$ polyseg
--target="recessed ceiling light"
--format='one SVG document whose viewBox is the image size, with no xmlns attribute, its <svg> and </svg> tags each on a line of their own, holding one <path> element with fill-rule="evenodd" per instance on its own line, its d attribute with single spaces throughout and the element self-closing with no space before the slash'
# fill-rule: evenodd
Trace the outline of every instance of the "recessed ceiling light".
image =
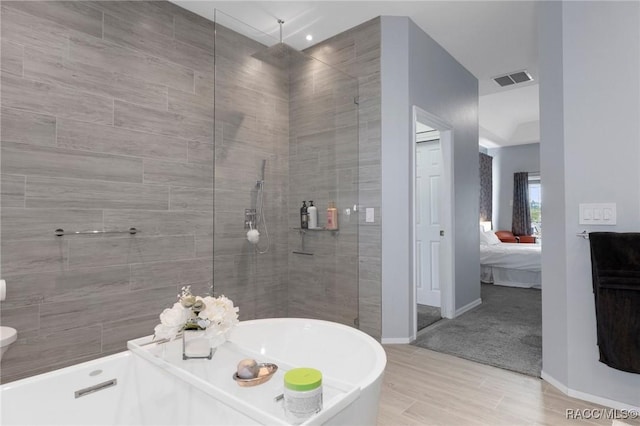
<svg viewBox="0 0 640 426">
<path fill-rule="evenodd" d="M 306 37 L 307 42 L 308 41 L 312 41 L 313 40 L 313 36 L 310 34 L 309 33 Z"/>
</svg>

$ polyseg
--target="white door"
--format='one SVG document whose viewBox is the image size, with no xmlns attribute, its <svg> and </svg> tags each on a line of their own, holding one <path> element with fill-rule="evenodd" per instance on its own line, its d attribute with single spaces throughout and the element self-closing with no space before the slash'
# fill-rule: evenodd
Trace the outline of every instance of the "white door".
<svg viewBox="0 0 640 426">
<path fill-rule="evenodd" d="M 442 158 L 439 140 L 417 143 L 416 152 L 416 219 L 417 303 L 425 305 L 440 307 L 441 302 L 440 293 L 440 232 L 441 228 L 440 215 L 440 203 Z"/>
</svg>

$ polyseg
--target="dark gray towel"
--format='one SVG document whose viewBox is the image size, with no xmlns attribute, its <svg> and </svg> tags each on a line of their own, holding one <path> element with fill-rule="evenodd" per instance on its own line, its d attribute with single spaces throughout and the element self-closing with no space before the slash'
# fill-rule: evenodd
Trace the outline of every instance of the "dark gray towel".
<svg viewBox="0 0 640 426">
<path fill-rule="evenodd" d="M 593 288 L 595 299 L 597 326 L 597 338 L 600 355 L 600 361 L 615 369 L 640 374 L 640 233 L 625 233 L 597 232 L 589 234 L 591 253 Z"/>
</svg>

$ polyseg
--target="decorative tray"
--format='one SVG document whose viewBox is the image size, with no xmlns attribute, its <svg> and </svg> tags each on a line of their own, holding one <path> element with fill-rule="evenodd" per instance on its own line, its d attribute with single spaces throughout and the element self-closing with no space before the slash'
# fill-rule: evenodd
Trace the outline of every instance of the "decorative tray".
<svg viewBox="0 0 640 426">
<path fill-rule="evenodd" d="M 243 379 L 238 376 L 237 372 L 233 374 L 233 378 L 239 386 L 244 387 L 250 387 L 259 385 L 264 383 L 271 379 L 278 369 L 278 365 L 271 363 L 258 363 L 259 370 L 258 377 L 247 379 Z"/>
</svg>

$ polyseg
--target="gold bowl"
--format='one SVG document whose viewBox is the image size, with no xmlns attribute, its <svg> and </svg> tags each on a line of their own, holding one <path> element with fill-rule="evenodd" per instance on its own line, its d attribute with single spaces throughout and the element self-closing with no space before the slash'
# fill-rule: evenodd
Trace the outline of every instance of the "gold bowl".
<svg viewBox="0 0 640 426">
<path fill-rule="evenodd" d="M 237 374 L 237 372 L 233 374 L 233 378 L 239 386 L 244 387 L 250 387 L 259 385 L 264 383 L 271 379 L 272 375 L 273 376 L 279 367 L 275 364 L 271 363 L 258 363 L 259 371 L 258 376 L 254 378 L 246 379 L 240 378 Z"/>
</svg>

